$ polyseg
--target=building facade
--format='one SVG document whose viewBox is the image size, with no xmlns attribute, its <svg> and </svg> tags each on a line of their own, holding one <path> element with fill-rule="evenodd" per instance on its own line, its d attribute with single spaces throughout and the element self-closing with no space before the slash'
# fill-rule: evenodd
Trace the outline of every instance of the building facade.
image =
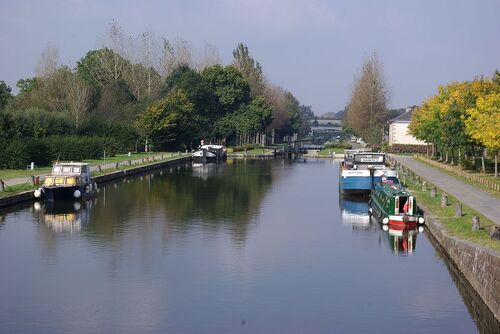
<svg viewBox="0 0 500 334">
<path fill-rule="evenodd" d="M 388 141 L 390 146 L 397 144 L 406 145 L 421 145 L 425 146 L 426 143 L 417 139 L 409 133 L 409 129 L 408 129 L 411 119 L 414 107 L 409 107 L 411 108 L 406 108 L 406 112 L 388 121 L 389 127 L 389 136 Z"/>
</svg>

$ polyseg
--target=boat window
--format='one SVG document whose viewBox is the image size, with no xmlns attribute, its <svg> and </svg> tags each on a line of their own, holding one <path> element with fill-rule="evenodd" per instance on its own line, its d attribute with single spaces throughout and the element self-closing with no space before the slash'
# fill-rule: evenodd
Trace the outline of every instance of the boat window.
<svg viewBox="0 0 500 334">
<path fill-rule="evenodd" d="M 62 172 L 61 171 L 61 166 L 54 166 L 53 168 L 53 172 L 56 173 Z"/>
<path fill-rule="evenodd" d="M 87 173 L 87 166 L 81 166 L 82 173 Z"/>
<path fill-rule="evenodd" d="M 54 180 L 52 177 L 46 177 L 44 181 L 44 186 L 48 186 L 52 184 Z"/>
<path fill-rule="evenodd" d="M 62 168 L 62 172 L 64 173 L 68 173 L 71 172 L 71 168 L 72 170 L 71 166 L 63 166 Z"/>
<path fill-rule="evenodd" d="M 73 166 L 72 171 L 73 169 L 73 173 L 80 173 L 81 168 L 79 167 L 81 166 Z"/>
<path fill-rule="evenodd" d="M 69 185 L 75 185 L 76 183 L 76 178 L 72 177 L 68 177 L 67 179 L 66 177 L 66 184 Z"/>
<path fill-rule="evenodd" d="M 57 178 L 56 177 L 54 182 L 56 185 L 60 185 L 64 184 L 64 178 L 60 177 Z"/>
</svg>

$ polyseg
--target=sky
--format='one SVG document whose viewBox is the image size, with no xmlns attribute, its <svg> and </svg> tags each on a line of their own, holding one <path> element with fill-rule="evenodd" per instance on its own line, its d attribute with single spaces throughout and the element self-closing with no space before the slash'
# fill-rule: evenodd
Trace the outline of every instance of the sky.
<svg viewBox="0 0 500 334">
<path fill-rule="evenodd" d="M 58 46 L 61 62 L 72 67 L 89 50 L 99 48 L 110 24 L 115 21 L 131 36 L 148 30 L 172 40 L 182 38 L 199 48 L 205 42 L 216 46 L 225 63 L 232 62 L 232 51 L 241 41 L 247 45 L 252 56 L 262 64 L 264 72 L 269 81 L 292 92 L 302 104 L 311 106 L 316 114 L 341 110 L 349 101 L 352 85 L 365 59 L 375 52 L 383 63 L 386 80 L 391 93 L 390 107 L 397 108 L 421 104 L 424 99 L 436 93 L 438 85 L 452 81 L 471 80 L 482 75 L 490 75 L 500 67 L 500 0 L 467 1 L 457 0 L 264 0 L 43 0 L 0 0 L 0 78 L 13 88 L 18 79 L 34 76 L 34 70 L 41 52 L 50 44 Z"/>
</svg>

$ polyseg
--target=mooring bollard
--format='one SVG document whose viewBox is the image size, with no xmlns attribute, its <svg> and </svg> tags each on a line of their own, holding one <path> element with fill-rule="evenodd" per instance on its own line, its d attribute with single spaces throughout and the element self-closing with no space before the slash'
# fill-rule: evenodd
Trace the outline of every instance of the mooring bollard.
<svg viewBox="0 0 500 334">
<path fill-rule="evenodd" d="M 447 206 L 448 206 L 448 197 L 446 193 L 444 193 L 441 195 L 441 199 L 440 204 L 441 208 L 443 208 Z"/>
<path fill-rule="evenodd" d="M 500 240 L 500 227 L 499 225 L 495 225 L 491 227 L 490 233 L 490 237 L 491 239 Z"/>
<path fill-rule="evenodd" d="M 431 189 L 431 196 L 430 194 L 431 198 L 437 197 L 436 196 L 436 188 L 434 185 Z"/>
<path fill-rule="evenodd" d="M 472 219 L 472 230 L 475 231 L 479 230 L 481 228 L 480 223 L 480 217 L 478 216 L 473 216 Z"/>
<path fill-rule="evenodd" d="M 119 163 L 115 163 L 115 169 L 118 169 L 119 165 Z"/>
<path fill-rule="evenodd" d="M 422 191 L 425 192 L 427 191 L 427 183 L 428 182 L 424 181 L 422 183 Z"/>
<path fill-rule="evenodd" d="M 463 213 L 462 215 L 462 204 L 459 202 L 458 202 L 455 207 L 455 217 L 462 217 Z"/>
</svg>

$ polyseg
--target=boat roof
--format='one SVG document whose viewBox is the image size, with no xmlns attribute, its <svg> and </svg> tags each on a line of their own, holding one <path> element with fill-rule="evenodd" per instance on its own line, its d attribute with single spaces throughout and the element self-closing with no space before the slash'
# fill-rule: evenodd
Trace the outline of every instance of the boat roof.
<svg viewBox="0 0 500 334">
<path fill-rule="evenodd" d="M 202 149 L 210 149 L 208 148 L 221 149 L 225 147 L 221 145 L 216 145 L 209 144 L 201 146 Z"/>
<path fill-rule="evenodd" d="M 404 188 L 399 184 L 382 183 L 377 185 L 376 189 L 382 191 L 388 196 L 395 196 L 399 195 L 408 196 L 410 195 L 406 189 Z"/>
<path fill-rule="evenodd" d="M 54 167 L 57 166 L 69 166 L 67 165 L 76 166 L 83 166 L 90 165 L 90 163 L 76 162 L 58 162 L 53 165 Z"/>
</svg>

